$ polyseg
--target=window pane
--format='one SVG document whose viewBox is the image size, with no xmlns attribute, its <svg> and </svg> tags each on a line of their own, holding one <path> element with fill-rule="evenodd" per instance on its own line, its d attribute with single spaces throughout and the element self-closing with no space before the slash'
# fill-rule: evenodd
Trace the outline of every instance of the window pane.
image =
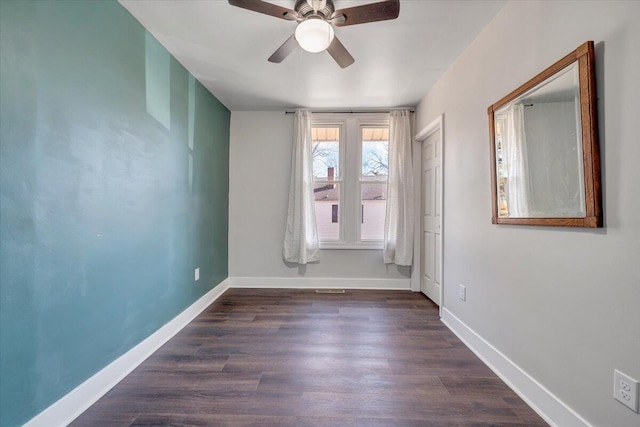
<svg viewBox="0 0 640 427">
<path fill-rule="evenodd" d="M 388 173 L 388 127 L 377 127 L 375 128 L 367 127 L 362 129 L 362 156 L 361 160 L 362 170 L 362 179 L 367 181 L 386 180 Z"/>
<path fill-rule="evenodd" d="M 360 238 L 362 241 L 383 240 L 384 234 L 384 228 L 386 211 L 387 183 L 361 183 L 361 213 Z"/>
<path fill-rule="evenodd" d="M 316 217 L 319 239 L 324 242 L 329 241 L 340 241 L 340 228 L 339 224 L 340 212 L 340 190 L 338 184 L 319 183 L 314 185 L 314 193 Z"/>
<path fill-rule="evenodd" d="M 312 130 L 312 141 L 313 173 L 315 179 L 326 179 L 339 178 L 340 132 L 340 127 L 334 127 L 328 128 L 324 127 L 314 127 Z"/>
</svg>

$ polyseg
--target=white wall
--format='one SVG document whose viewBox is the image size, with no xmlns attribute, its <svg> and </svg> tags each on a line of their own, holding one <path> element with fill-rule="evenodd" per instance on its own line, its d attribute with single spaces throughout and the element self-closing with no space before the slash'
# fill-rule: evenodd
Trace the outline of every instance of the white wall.
<svg viewBox="0 0 640 427">
<path fill-rule="evenodd" d="M 287 206 L 293 137 L 293 115 L 282 112 L 232 112 L 230 144 L 230 213 L 229 236 L 229 277 L 276 278 L 304 277 L 309 278 L 350 278 L 408 280 L 410 276 L 410 269 L 406 267 L 387 266 L 382 263 L 382 250 L 322 250 L 320 262 L 301 267 L 285 263 L 282 258 L 283 239 L 287 213 Z"/>
<path fill-rule="evenodd" d="M 640 380 L 640 166 L 640 2 L 583 2 L 519 1 L 508 3 L 423 99 L 416 113 L 418 131 L 444 112 L 445 203 L 444 306 L 594 426 L 640 426 L 640 417 L 611 398 L 614 367 Z M 487 107 L 587 40 L 596 41 L 597 84 L 604 195 L 605 229 L 598 230 L 492 225 Z M 467 285 L 467 302 L 459 301 L 456 294 L 459 282 Z"/>
</svg>

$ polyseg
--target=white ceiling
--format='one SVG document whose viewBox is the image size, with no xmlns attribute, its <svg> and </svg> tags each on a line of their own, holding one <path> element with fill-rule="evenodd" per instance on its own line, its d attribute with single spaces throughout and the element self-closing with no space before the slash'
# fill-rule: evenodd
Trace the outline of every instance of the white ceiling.
<svg viewBox="0 0 640 427">
<path fill-rule="evenodd" d="M 296 107 L 331 109 L 406 107 L 415 106 L 430 88 L 504 5 L 504 0 L 433 1 L 427 0 L 401 0 L 399 19 L 337 28 L 336 34 L 355 59 L 355 64 L 342 70 L 326 52 L 311 54 L 299 48 L 280 64 L 271 63 L 266 60 L 294 31 L 296 23 L 230 6 L 226 0 L 119 0 L 176 58 L 230 110 L 279 110 Z M 336 9 L 374 2 L 376 0 L 335 0 Z M 271 0 L 276 4 L 293 9 L 296 0 Z"/>
</svg>

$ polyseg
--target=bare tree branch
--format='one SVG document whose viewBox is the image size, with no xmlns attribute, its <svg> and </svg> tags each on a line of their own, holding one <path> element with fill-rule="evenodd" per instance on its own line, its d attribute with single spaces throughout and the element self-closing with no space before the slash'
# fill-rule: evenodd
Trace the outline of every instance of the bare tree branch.
<svg viewBox="0 0 640 427">
<path fill-rule="evenodd" d="M 366 170 L 363 171 L 365 175 L 388 175 L 388 147 L 386 144 L 383 149 L 385 156 L 376 151 L 369 152 L 366 160 L 363 165 Z"/>
<path fill-rule="evenodd" d="M 333 167 L 337 167 L 337 160 L 335 151 L 328 147 L 321 142 L 316 142 L 312 148 L 312 157 L 313 161 L 320 161 L 326 168 Z"/>
</svg>

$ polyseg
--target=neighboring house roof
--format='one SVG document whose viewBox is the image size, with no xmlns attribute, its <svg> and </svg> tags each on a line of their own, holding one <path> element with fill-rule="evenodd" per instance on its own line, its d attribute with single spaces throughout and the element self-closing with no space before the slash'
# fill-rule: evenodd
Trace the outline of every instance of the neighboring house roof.
<svg viewBox="0 0 640 427">
<path fill-rule="evenodd" d="M 339 134 L 340 128 L 336 127 L 330 127 L 314 126 L 312 129 L 312 140 L 314 143 L 327 141 L 332 142 L 339 142 Z M 361 129 L 363 133 L 362 138 L 363 141 L 388 141 L 389 137 L 389 128 L 385 126 L 380 127 L 365 127 Z"/>
</svg>

